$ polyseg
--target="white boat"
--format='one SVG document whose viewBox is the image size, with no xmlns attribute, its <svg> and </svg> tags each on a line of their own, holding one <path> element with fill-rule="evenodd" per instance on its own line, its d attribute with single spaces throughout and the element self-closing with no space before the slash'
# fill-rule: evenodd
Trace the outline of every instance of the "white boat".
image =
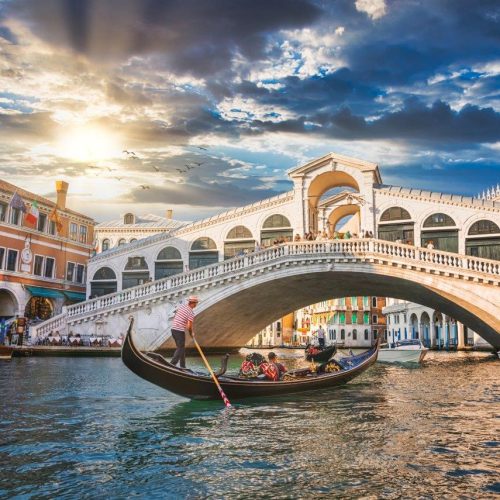
<svg viewBox="0 0 500 500">
<path fill-rule="evenodd" d="M 389 363 L 421 363 L 425 356 L 428 350 L 422 343 L 420 340 L 403 340 L 390 344 L 381 345 L 383 346 L 379 349 L 378 362 Z"/>
</svg>

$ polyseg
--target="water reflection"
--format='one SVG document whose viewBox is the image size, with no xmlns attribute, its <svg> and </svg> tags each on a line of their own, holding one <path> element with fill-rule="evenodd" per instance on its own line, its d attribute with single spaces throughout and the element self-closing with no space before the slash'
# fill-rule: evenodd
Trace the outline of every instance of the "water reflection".
<svg viewBox="0 0 500 500">
<path fill-rule="evenodd" d="M 466 495 L 480 497 L 499 492 L 496 411 L 500 397 L 498 386 L 499 364 L 479 354 L 458 355 L 432 352 L 423 368 L 411 369 L 389 365 L 376 365 L 356 380 L 338 389 L 284 397 L 236 402 L 234 410 L 224 410 L 219 401 L 188 401 L 154 387 L 133 375 L 116 359 L 26 359 L 0 364 L 0 378 L 4 381 L 0 417 L 2 425 L 0 452 L 0 496 L 112 498 L 136 495 L 140 497 L 279 497 L 327 496 L 344 497 L 379 496 L 387 498 Z"/>
</svg>

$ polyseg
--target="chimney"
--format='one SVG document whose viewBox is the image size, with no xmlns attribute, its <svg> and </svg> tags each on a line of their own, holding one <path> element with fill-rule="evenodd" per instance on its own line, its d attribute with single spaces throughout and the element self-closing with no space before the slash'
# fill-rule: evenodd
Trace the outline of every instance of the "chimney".
<svg viewBox="0 0 500 500">
<path fill-rule="evenodd" d="M 69 186 L 67 182 L 63 181 L 56 181 L 56 185 L 57 199 L 56 203 L 58 208 L 62 210 L 66 209 L 66 199 L 68 188 Z"/>
<path fill-rule="evenodd" d="M 172 219 L 173 215 L 173 211 L 172 209 L 168 209 L 166 212 L 166 218 L 170 220 Z"/>
</svg>

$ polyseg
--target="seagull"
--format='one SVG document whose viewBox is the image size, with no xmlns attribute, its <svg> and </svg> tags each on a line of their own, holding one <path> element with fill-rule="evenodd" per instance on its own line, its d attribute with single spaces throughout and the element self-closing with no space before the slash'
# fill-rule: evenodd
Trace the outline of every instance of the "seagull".
<svg viewBox="0 0 500 500">
<path fill-rule="evenodd" d="M 150 186 L 146 185 L 140 185 L 140 189 L 141 188 L 144 190 L 150 189 Z"/>
<path fill-rule="evenodd" d="M 123 150 L 123 152 L 130 156 L 136 156 L 135 152 L 126 150 Z"/>
<path fill-rule="evenodd" d="M 208 148 L 200 146 L 196 146 L 199 148 L 197 149 L 208 151 Z"/>
<path fill-rule="evenodd" d="M 154 166 L 152 166 L 153 168 L 156 172 L 160 172 L 160 169 L 156 166 L 152 165 Z"/>
<path fill-rule="evenodd" d="M 194 168 L 194 166 L 191 166 L 187 164 L 185 164 L 185 167 L 189 170 Z"/>
<path fill-rule="evenodd" d="M 200 166 L 206 162 L 193 162 L 195 165 Z"/>
</svg>

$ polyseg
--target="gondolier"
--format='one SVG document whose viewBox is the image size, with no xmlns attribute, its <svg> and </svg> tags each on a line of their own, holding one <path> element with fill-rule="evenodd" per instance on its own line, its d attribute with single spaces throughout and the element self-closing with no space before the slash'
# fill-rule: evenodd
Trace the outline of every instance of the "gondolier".
<svg viewBox="0 0 500 500">
<path fill-rule="evenodd" d="M 199 301 L 198 297 L 194 296 L 190 296 L 188 299 L 188 304 L 181 304 L 176 311 L 172 324 L 171 332 L 176 344 L 176 349 L 170 363 L 174 365 L 178 363 L 181 368 L 185 368 L 185 334 L 186 329 L 190 335 L 193 336 L 193 328 L 194 314 L 193 309 L 195 308 Z"/>
</svg>

